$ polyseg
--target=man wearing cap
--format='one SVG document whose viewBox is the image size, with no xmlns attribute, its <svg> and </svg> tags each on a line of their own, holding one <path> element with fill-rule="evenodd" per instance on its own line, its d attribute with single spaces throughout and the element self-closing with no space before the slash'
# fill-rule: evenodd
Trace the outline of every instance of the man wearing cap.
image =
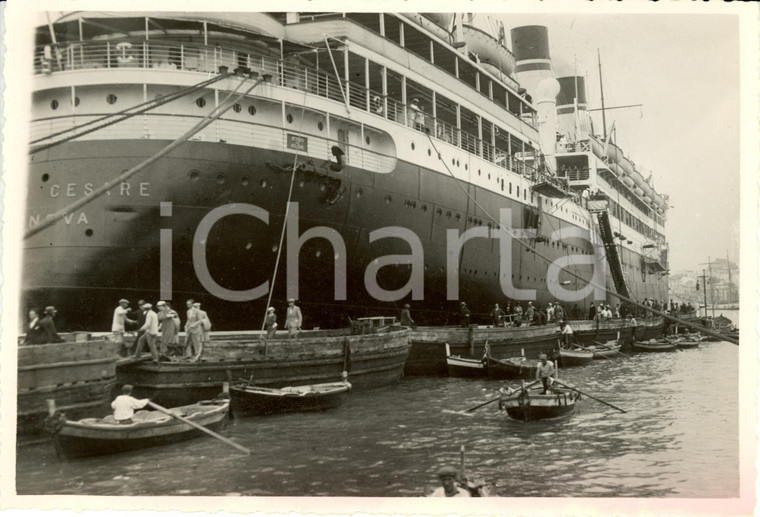
<svg viewBox="0 0 760 517">
<path fill-rule="evenodd" d="M 498 303 L 496 303 L 491 313 L 492 320 L 494 328 L 501 327 L 503 323 L 503 320 L 505 315 L 504 311 L 500 308 Z"/>
<path fill-rule="evenodd" d="M 456 481 L 457 471 L 454 467 L 448 466 L 440 468 L 437 474 L 442 486 L 437 488 L 429 497 L 471 497 L 470 493 L 466 490 L 458 486 Z"/>
<path fill-rule="evenodd" d="M 118 306 L 114 309 L 112 324 L 113 341 L 119 345 L 120 351 L 120 355 L 126 355 L 126 351 L 123 336 L 126 329 L 125 327 L 126 323 L 133 324 L 137 322 L 128 318 L 129 312 L 129 301 L 125 299 L 121 299 Z"/>
<path fill-rule="evenodd" d="M 286 313 L 285 327 L 288 331 L 288 337 L 293 339 L 301 329 L 302 321 L 302 315 L 299 307 L 295 305 L 295 299 L 292 298 L 288 300 L 288 307 Z"/>
<path fill-rule="evenodd" d="M 44 340 L 43 343 L 56 343 L 64 341 L 57 333 L 53 319 L 57 313 L 57 311 L 54 306 L 47 306 L 45 309 L 45 314 L 42 319 L 40 319 L 38 324 L 41 330 L 40 334 Z"/>
<path fill-rule="evenodd" d="M 469 328 L 471 314 L 469 309 L 464 301 L 460 303 L 460 316 L 461 326 L 464 328 Z"/>
<path fill-rule="evenodd" d="M 189 298 L 186 302 L 187 309 L 187 316 L 184 330 L 186 334 L 185 339 L 184 357 L 187 358 L 194 356 L 201 348 L 202 337 L 202 329 L 200 326 L 200 316 L 197 309 L 194 305 L 194 300 Z"/>
<path fill-rule="evenodd" d="M 410 304 L 405 304 L 400 314 L 400 325 L 407 327 L 416 328 L 416 324 L 411 317 L 410 312 Z"/>
<path fill-rule="evenodd" d="M 543 390 L 542 394 L 546 394 L 548 387 L 552 384 L 555 371 L 554 363 L 552 361 L 548 361 L 547 355 L 542 353 L 538 356 L 540 360 L 537 366 L 536 379 L 542 381 Z"/>
<path fill-rule="evenodd" d="M 118 424 L 129 424 L 133 423 L 132 419 L 135 409 L 141 409 L 147 405 L 150 399 L 136 399 L 131 396 L 133 388 L 131 385 L 125 384 L 122 388 L 122 394 L 116 397 L 111 406 L 114 411 L 114 418 Z"/>
<path fill-rule="evenodd" d="M 147 343 L 152 355 L 154 363 L 159 363 L 159 357 L 156 344 L 158 336 L 158 319 L 157 314 L 152 310 L 152 306 L 150 303 L 146 303 L 142 306 L 145 312 L 145 322 L 141 328 L 139 329 L 142 334 L 138 340 L 135 352 L 135 357 L 140 358 L 143 349 L 146 343 Z"/>
</svg>

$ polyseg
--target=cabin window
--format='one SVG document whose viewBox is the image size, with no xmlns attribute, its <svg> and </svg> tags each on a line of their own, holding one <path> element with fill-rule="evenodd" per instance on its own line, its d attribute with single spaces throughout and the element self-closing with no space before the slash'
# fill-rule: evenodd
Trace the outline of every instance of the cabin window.
<svg viewBox="0 0 760 517">
<path fill-rule="evenodd" d="M 400 26 L 401 22 L 394 16 L 389 14 L 384 14 L 385 36 L 390 40 L 398 44 L 401 44 L 401 35 Z"/>
<path fill-rule="evenodd" d="M 380 18 L 381 14 L 375 13 L 346 13 L 346 18 L 350 19 L 368 28 L 374 32 L 380 34 Z"/>
</svg>

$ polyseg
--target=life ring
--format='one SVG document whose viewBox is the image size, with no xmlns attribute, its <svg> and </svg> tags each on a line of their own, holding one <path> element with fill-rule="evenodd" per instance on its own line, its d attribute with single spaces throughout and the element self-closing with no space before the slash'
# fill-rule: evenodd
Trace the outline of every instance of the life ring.
<svg viewBox="0 0 760 517">
<path fill-rule="evenodd" d="M 132 43 L 124 41 L 117 44 L 114 48 L 118 51 L 117 55 L 117 59 L 118 63 L 123 64 L 132 63 L 135 59 L 135 58 L 131 51 L 132 49 Z"/>
</svg>

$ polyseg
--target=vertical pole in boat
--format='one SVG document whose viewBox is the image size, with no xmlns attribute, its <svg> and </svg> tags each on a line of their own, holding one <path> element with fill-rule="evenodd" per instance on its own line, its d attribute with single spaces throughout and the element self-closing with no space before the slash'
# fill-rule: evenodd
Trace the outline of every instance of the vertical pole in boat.
<svg viewBox="0 0 760 517">
<path fill-rule="evenodd" d="M 466 475 L 465 466 L 465 449 L 464 445 L 460 445 L 460 481 L 464 483 L 466 483 L 466 479 L 467 479 Z"/>
<path fill-rule="evenodd" d="M 62 459 L 61 450 L 57 432 L 56 430 L 52 433 L 52 439 L 57 458 L 60 462 Z M 46 402 L 48 411 L 48 415 L 50 419 L 54 418 L 57 409 L 56 407 L 56 403 L 54 399 L 47 399 Z"/>
</svg>

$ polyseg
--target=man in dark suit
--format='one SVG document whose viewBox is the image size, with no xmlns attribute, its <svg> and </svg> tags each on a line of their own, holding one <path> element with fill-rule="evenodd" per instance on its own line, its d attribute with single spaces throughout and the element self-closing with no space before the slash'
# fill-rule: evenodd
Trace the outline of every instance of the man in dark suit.
<svg viewBox="0 0 760 517">
<path fill-rule="evenodd" d="M 41 328 L 44 339 L 44 343 L 57 343 L 65 341 L 57 334 L 53 319 L 57 313 L 57 311 L 54 306 L 48 306 L 45 310 L 45 314 L 41 320 L 39 320 L 39 327 Z"/>
</svg>

